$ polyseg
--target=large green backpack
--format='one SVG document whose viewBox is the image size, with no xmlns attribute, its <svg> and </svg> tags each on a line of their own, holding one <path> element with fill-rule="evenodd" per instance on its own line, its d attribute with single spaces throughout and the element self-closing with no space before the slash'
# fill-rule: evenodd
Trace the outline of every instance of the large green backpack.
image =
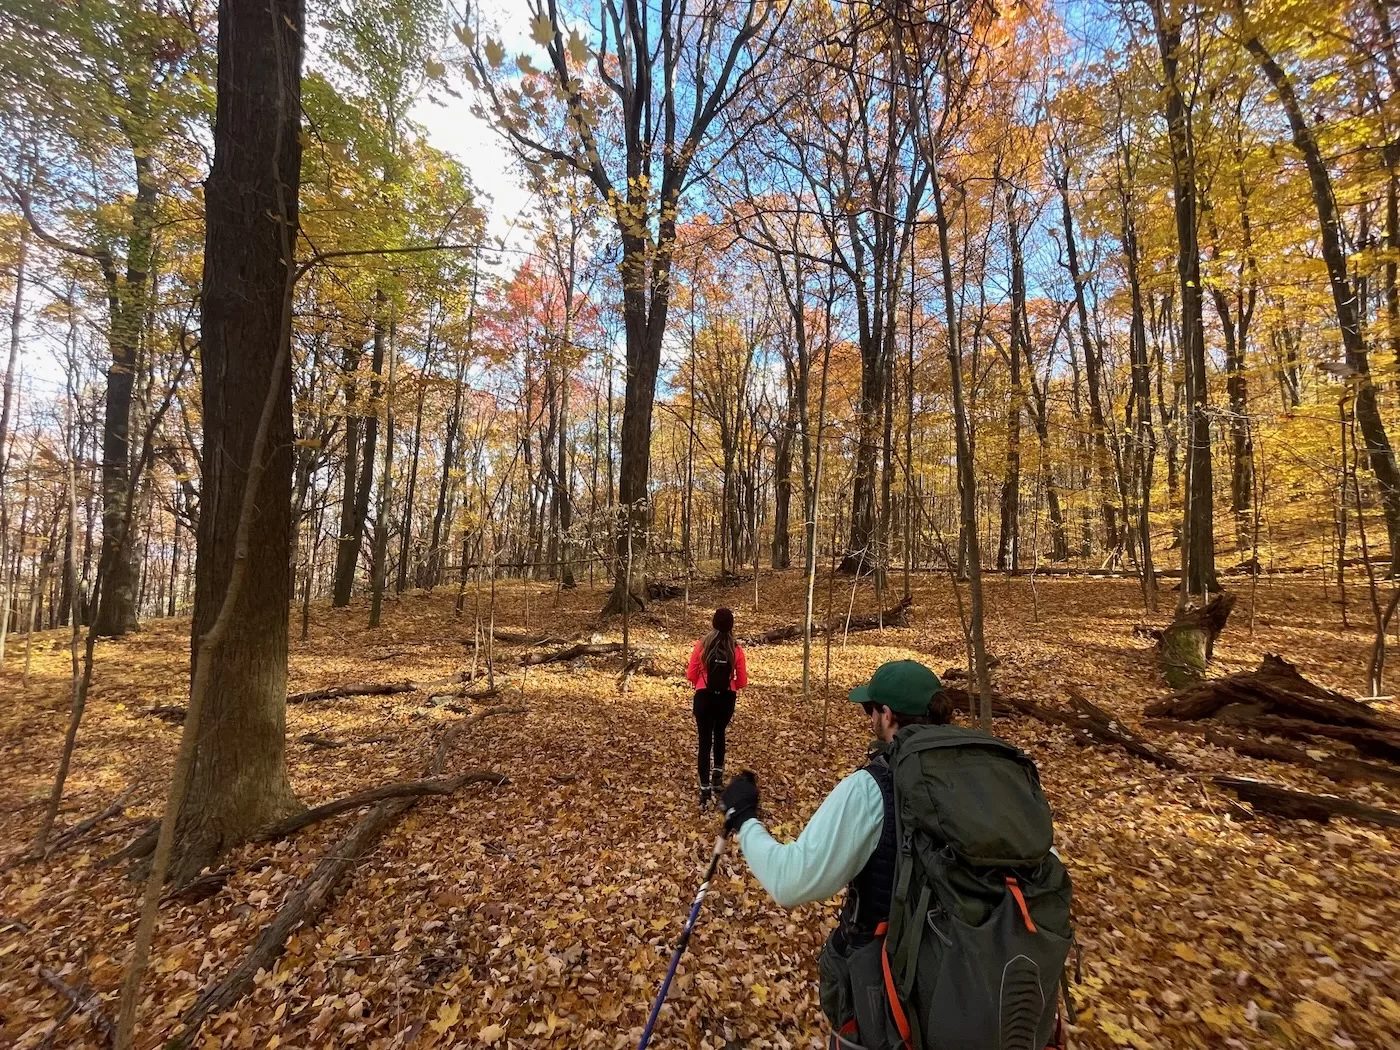
<svg viewBox="0 0 1400 1050">
<path fill-rule="evenodd" d="M 883 943 L 851 957 L 849 978 L 858 1002 L 859 1047 L 905 1047 L 909 1050 L 1044 1050 L 1056 1036 L 1059 985 L 1072 939 L 1069 876 L 1052 848 L 1052 820 L 1033 761 L 1017 748 L 991 735 L 952 726 L 909 726 L 899 731 L 885 758 L 892 769 L 898 855 L 889 919 Z M 886 1009 L 869 1010 L 876 997 Z"/>
</svg>

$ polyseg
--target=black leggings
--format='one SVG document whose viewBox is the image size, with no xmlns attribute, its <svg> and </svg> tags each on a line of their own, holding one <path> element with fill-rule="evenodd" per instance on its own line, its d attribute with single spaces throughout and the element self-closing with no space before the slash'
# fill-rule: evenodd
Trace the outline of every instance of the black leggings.
<svg viewBox="0 0 1400 1050">
<path fill-rule="evenodd" d="M 714 766 L 720 769 L 724 767 L 726 746 L 725 731 L 735 712 L 736 694 L 732 691 L 717 693 L 704 688 L 695 692 L 693 704 L 693 713 L 697 724 L 698 738 L 697 762 L 699 781 L 702 786 L 710 786 L 712 748 Z"/>
</svg>

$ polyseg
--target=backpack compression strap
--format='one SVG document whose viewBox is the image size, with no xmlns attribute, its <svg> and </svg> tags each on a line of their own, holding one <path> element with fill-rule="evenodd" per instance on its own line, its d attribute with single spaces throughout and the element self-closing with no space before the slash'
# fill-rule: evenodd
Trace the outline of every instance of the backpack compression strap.
<svg viewBox="0 0 1400 1050">
<path fill-rule="evenodd" d="M 913 1050 L 912 1030 L 898 994 L 890 964 L 886 940 L 881 947 L 881 957 L 885 989 L 890 1009 L 901 1038 L 902 1045 L 908 1050 Z M 876 936 L 884 937 L 889 923 L 880 923 L 875 930 Z"/>
</svg>

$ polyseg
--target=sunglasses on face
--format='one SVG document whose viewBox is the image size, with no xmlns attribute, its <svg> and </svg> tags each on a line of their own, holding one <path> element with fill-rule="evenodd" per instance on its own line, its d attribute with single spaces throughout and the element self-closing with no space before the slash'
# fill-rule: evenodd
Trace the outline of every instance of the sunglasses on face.
<svg viewBox="0 0 1400 1050">
<path fill-rule="evenodd" d="M 872 715 L 881 706 L 868 701 L 861 704 L 867 716 Z"/>
</svg>

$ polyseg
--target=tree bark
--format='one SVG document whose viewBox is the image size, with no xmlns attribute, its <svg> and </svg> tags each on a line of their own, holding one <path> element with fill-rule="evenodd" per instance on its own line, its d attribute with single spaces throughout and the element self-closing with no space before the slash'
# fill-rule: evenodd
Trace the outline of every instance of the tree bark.
<svg viewBox="0 0 1400 1050">
<path fill-rule="evenodd" d="M 333 607 L 342 608 L 348 606 L 352 594 L 358 549 L 353 543 L 355 498 L 359 479 L 361 414 L 354 403 L 356 388 L 355 375 L 360 359 L 360 348 L 350 345 L 345 348 L 342 367 L 346 375 L 345 394 L 346 407 L 345 442 L 340 520 L 335 550 L 336 556 L 332 601 Z"/>
<path fill-rule="evenodd" d="M 223 0 L 220 15 L 215 157 L 205 194 L 207 219 L 201 311 L 202 334 L 203 486 L 197 541 L 192 673 L 214 682 L 201 711 L 188 789 L 177 825 L 173 878 L 178 882 L 196 874 L 218 854 L 298 808 L 285 768 L 285 714 L 288 638 L 290 511 L 293 452 L 289 310 L 301 151 L 299 132 L 303 16 L 300 0 Z M 260 422 L 271 389 L 277 391 L 264 441 L 263 470 L 248 522 L 247 545 L 256 555 L 236 564 L 237 533 Z M 201 655 L 201 640 L 216 623 L 235 571 L 244 574 L 218 647 Z"/>
<path fill-rule="evenodd" d="M 1187 490 L 1182 539 L 1182 583 L 1178 605 L 1180 610 L 1204 601 L 1208 594 L 1220 588 L 1216 577 L 1213 526 L 1213 490 L 1201 286 L 1196 175 L 1190 118 L 1179 76 L 1179 56 L 1183 44 L 1181 19 L 1168 17 L 1164 0 L 1153 0 L 1152 9 L 1166 89 L 1165 114 L 1172 165 L 1174 209 L 1178 243 L 1177 266 L 1181 304 L 1181 336 L 1185 369 L 1186 398 L 1190 413 L 1190 438 L 1187 455 Z"/>
</svg>

